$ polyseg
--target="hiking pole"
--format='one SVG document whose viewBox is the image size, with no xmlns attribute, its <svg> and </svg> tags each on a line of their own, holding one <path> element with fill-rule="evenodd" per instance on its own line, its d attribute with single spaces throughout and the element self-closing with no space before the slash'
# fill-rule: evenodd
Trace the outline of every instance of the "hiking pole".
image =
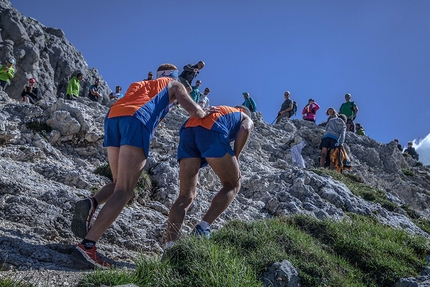
<svg viewBox="0 0 430 287">
<path fill-rule="evenodd" d="M 272 124 L 278 119 L 279 115 L 272 121 L 271 125 Z"/>
</svg>

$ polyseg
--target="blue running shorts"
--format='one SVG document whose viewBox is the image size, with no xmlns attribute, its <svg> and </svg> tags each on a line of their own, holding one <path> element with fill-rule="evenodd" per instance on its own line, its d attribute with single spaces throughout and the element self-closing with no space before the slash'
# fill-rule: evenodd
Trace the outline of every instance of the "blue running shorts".
<svg viewBox="0 0 430 287">
<path fill-rule="evenodd" d="M 234 156 L 235 154 L 231 147 L 229 138 L 221 133 L 198 126 L 197 127 L 183 128 L 180 133 L 180 140 L 178 148 L 178 162 L 183 158 L 201 158 L 201 167 L 207 166 L 207 162 L 205 158 L 221 158 L 227 153 L 228 153 Z"/>
<path fill-rule="evenodd" d="M 150 134 L 147 128 L 142 122 L 135 118 L 131 116 L 120 116 L 122 117 L 106 118 L 105 117 L 104 128 L 105 133 L 104 138 L 104 147 L 112 146 L 115 147 L 119 147 L 123 145 L 128 145 L 138 147 L 144 149 L 145 156 L 148 157 L 149 148 L 150 140 Z"/>
</svg>

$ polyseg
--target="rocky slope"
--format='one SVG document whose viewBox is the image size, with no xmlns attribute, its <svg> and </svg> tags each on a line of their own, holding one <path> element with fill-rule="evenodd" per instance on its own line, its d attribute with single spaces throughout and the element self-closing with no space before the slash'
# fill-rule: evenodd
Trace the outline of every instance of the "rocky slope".
<svg viewBox="0 0 430 287">
<path fill-rule="evenodd" d="M 106 152 L 103 146 L 103 120 L 108 108 L 107 98 L 103 104 L 93 102 L 84 97 L 72 102 L 61 99 L 70 74 L 79 69 L 92 77 L 99 77 L 97 70 L 88 68 L 84 58 L 66 39 L 62 30 L 45 27 L 34 19 L 27 18 L 14 9 L 8 1 L 0 0 L 0 55 L 15 55 L 19 68 L 14 81 L 19 84 L 9 86 L 6 93 L 0 92 L 0 248 L 1 276 L 8 276 L 8 272 L 21 271 L 43 273 L 46 280 L 68 271 L 69 283 L 76 281 L 76 271 L 67 256 L 79 240 L 71 233 L 70 224 L 74 203 L 105 184 L 110 180 L 93 172 L 96 168 L 106 163 Z M 320 176 L 312 170 L 318 165 L 318 146 L 324 130 L 310 122 L 285 119 L 276 125 L 268 125 L 258 112 L 254 116 L 255 128 L 240 160 L 243 181 L 240 193 L 229 208 L 213 225 L 214 230 L 222 227 L 228 220 L 237 219 L 247 221 L 299 213 L 305 213 L 320 218 L 344 218 L 350 212 L 377 217 L 382 223 L 430 238 L 428 234 L 415 225 L 400 206 L 407 205 L 423 218 L 430 220 L 430 167 L 417 165 L 415 161 L 402 155 L 394 143 L 379 143 L 366 136 L 347 134 L 346 147 L 352 159 L 353 169 L 347 172 L 363 180 L 369 186 L 382 190 L 391 202 L 399 207 L 392 211 L 356 196 L 343 184 L 328 176 Z M 187 117 L 184 111 L 175 109 L 161 123 L 151 143 L 150 157 L 145 168 L 151 176 L 153 187 L 124 209 L 117 220 L 99 242 L 99 251 L 125 265 L 131 263 L 138 254 L 159 254 L 164 246 L 166 222 L 169 209 L 178 194 L 178 165 L 176 159 L 179 127 Z M 220 183 L 210 168 L 202 168 L 199 178 L 198 198 L 190 209 L 183 230 L 186 235 L 208 208 L 211 199 L 220 188 Z M 37 105 L 21 104 L 15 101 L 29 75 L 38 78 L 45 96 Z M 302 152 L 307 167 L 303 170 L 293 163 L 290 148 L 302 141 L 308 143 Z M 101 81 L 106 95 L 109 89 L 106 83 Z M 84 82 L 83 95 L 91 83 Z M 412 172 L 414 176 L 406 176 L 405 170 Z"/>
</svg>

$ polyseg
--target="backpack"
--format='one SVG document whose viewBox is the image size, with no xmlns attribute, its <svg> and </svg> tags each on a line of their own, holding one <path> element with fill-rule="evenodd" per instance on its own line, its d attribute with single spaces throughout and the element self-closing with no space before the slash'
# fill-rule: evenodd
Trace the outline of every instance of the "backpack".
<svg viewBox="0 0 430 287">
<path fill-rule="evenodd" d="M 296 115 L 296 114 L 298 107 L 297 103 L 296 101 L 292 101 L 293 107 L 291 111 L 290 112 L 290 118 L 292 115 Z"/>
</svg>

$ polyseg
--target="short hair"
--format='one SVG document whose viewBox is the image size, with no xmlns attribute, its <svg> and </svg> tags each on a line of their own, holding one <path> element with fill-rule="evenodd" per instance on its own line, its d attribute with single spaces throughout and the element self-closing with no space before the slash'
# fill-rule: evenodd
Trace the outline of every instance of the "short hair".
<svg viewBox="0 0 430 287">
<path fill-rule="evenodd" d="M 413 142 L 409 141 L 408 144 L 409 145 L 413 145 Z"/>
<path fill-rule="evenodd" d="M 149 74 L 147 75 L 153 75 L 152 71 L 151 71 L 147 73 Z"/>
<path fill-rule="evenodd" d="M 120 86 L 116 86 L 116 88 L 122 90 L 122 87 Z"/>
<path fill-rule="evenodd" d="M 178 70 L 178 69 L 175 65 L 168 63 L 164 63 L 166 64 L 162 64 L 158 67 L 157 71 L 173 70 Z"/>
<path fill-rule="evenodd" d="M 76 75 L 77 79 L 78 78 L 81 76 L 82 76 L 84 75 L 80 72 L 79 71 Z"/>
<path fill-rule="evenodd" d="M 206 64 L 202 61 L 200 61 L 196 64 L 200 64 L 199 63 L 203 65 L 204 67 L 205 65 Z"/>
<path fill-rule="evenodd" d="M 311 98 L 310 97 L 309 102 L 311 101 L 315 102 L 313 98 Z"/>
<path fill-rule="evenodd" d="M 351 98 L 351 94 L 347 93 L 346 95 L 345 93 L 345 97 Z"/>
<path fill-rule="evenodd" d="M 393 140 L 398 143 L 400 141 L 396 138 Z"/>
<path fill-rule="evenodd" d="M 345 123 L 347 121 L 347 117 L 345 115 L 341 114 L 337 117 L 341 118 Z"/>
<path fill-rule="evenodd" d="M 211 91 L 209 87 L 207 87 L 203 90 L 210 92 Z"/>
<path fill-rule="evenodd" d="M 235 106 L 235 108 L 243 110 L 241 111 L 244 112 L 247 116 L 251 117 L 251 112 L 248 107 L 241 105 L 237 105 L 239 106 Z"/>
</svg>

